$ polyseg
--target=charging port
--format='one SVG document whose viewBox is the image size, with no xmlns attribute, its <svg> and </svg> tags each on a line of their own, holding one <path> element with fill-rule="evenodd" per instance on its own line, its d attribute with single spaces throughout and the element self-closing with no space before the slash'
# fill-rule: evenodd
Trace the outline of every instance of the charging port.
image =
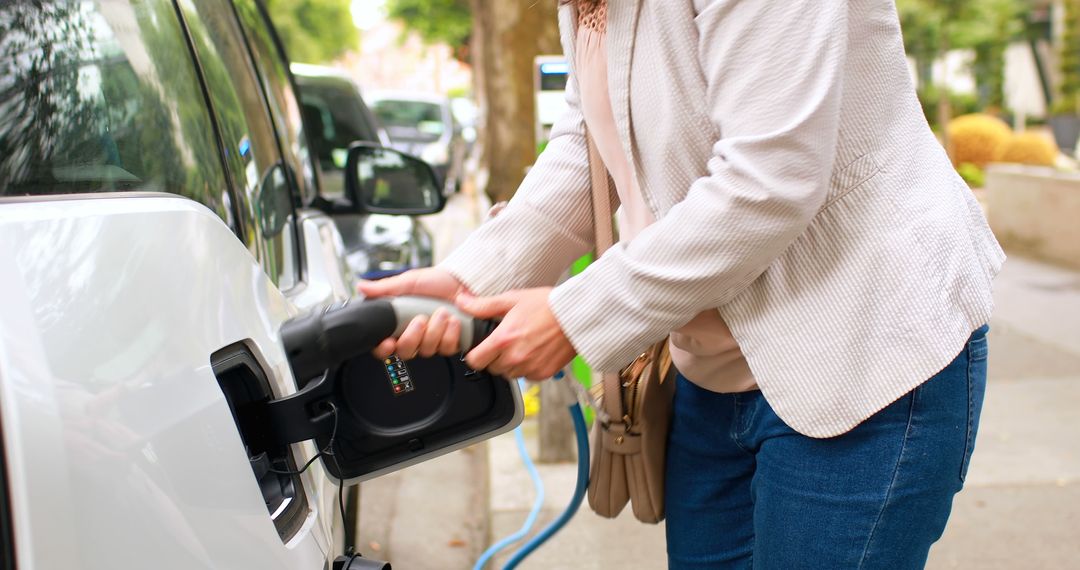
<svg viewBox="0 0 1080 570">
<path fill-rule="evenodd" d="M 265 413 L 266 405 L 274 397 L 266 374 L 248 347 L 241 342 L 215 352 L 211 357 L 212 367 L 235 421 L 255 478 L 263 496 L 268 512 L 283 540 L 288 540 L 298 531 L 306 516 L 307 504 L 301 481 L 295 473 L 297 469 L 288 445 L 277 443 L 267 436 Z"/>
</svg>

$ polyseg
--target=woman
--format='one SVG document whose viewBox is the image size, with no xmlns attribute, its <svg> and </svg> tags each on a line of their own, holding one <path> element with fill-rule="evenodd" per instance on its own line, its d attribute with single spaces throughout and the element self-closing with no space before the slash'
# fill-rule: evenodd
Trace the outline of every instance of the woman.
<svg viewBox="0 0 1080 570">
<path fill-rule="evenodd" d="M 502 215 L 482 227 L 442 265 L 359 287 L 365 295 L 420 294 L 454 299 L 471 314 L 503 319 L 495 333 L 466 357 L 469 365 L 509 376 L 549 377 L 578 353 L 596 369 L 614 371 L 670 332 L 678 379 L 666 477 L 668 555 L 671 568 L 920 568 L 945 527 L 954 494 L 961 488 L 973 445 L 986 378 L 986 326 L 991 310 L 991 282 L 1004 258 L 977 204 L 925 122 L 909 76 L 893 0 L 619 0 L 577 1 L 559 7 L 563 46 L 574 68 L 567 95 L 570 110 L 553 129 L 551 141 Z M 620 210 L 621 242 L 583 273 L 553 288 L 560 273 L 593 246 L 586 125 L 613 179 Z M 439 313 L 379 347 L 379 354 L 452 354 L 460 325 Z"/>
</svg>

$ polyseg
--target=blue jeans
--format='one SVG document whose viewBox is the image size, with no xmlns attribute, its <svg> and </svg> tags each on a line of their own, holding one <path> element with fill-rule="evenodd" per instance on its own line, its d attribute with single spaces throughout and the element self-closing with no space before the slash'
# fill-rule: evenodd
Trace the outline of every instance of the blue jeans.
<svg viewBox="0 0 1080 570">
<path fill-rule="evenodd" d="M 930 546 L 941 536 L 950 513 L 953 497 L 962 487 L 974 444 L 986 384 L 987 326 L 972 334 L 963 351 L 940 373 L 845 434 L 827 439 L 814 439 L 797 433 L 783 423 L 758 391 L 722 395 L 705 390 L 678 376 L 667 458 L 666 499 L 668 558 L 671 569 L 879 569 L 900 570 L 924 568 Z"/>
</svg>

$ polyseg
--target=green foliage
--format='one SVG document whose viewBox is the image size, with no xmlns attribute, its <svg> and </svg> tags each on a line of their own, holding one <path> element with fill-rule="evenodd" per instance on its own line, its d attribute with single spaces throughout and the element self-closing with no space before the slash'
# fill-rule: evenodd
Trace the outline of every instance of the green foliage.
<svg viewBox="0 0 1080 570">
<path fill-rule="evenodd" d="M 959 165 L 957 168 L 958 173 L 971 188 L 980 188 L 984 186 L 985 182 L 985 173 L 981 168 L 974 164 L 966 162 Z"/>
<path fill-rule="evenodd" d="M 920 90 L 919 97 L 922 108 L 929 124 L 935 129 L 941 127 L 937 123 L 937 110 L 941 91 L 935 86 L 931 85 Z M 982 108 L 977 95 L 969 94 L 949 93 L 950 107 L 954 115 L 958 116 L 976 113 Z"/>
<path fill-rule="evenodd" d="M 1060 87 L 1060 96 L 1052 108 L 1053 114 L 1080 114 L 1080 0 L 1065 0 L 1065 29 L 1060 45 L 1060 68 L 1062 81 Z"/>
<path fill-rule="evenodd" d="M 317 63 L 330 61 L 356 46 L 359 36 L 351 16 L 349 0 L 264 0 L 277 30 L 285 45 L 290 61 Z"/>
<path fill-rule="evenodd" d="M 408 29 L 417 33 L 426 44 L 444 43 L 452 47 L 459 55 L 463 53 L 469 42 L 474 25 L 469 0 L 387 0 L 387 16 L 403 23 Z"/>
<path fill-rule="evenodd" d="M 972 49 L 976 53 L 973 69 L 979 89 L 979 101 L 982 107 L 1001 109 L 1004 105 L 1004 52 L 1008 45 L 1024 33 L 1027 13 L 1030 9 L 1029 3 L 1022 0 L 896 0 L 904 35 L 905 48 L 917 63 L 921 86 L 924 91 L 931 85 L 930 71 L 934 60 L 950 49 Z"/>
</svg>

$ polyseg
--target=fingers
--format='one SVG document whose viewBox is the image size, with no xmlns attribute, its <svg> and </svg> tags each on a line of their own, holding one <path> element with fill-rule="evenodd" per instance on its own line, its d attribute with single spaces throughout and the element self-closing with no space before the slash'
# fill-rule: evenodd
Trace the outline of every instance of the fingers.
<svg viewBox="0 0 1080 570">
<path fill-rule="evenodd" d="M 504 323 L 499 325 L 491 335 L 472 350 L 466 356 L 466 362 L 472 370 L 488 370 L 493 373 L 500 374 L 504 371 L 508 371 L 517 362 L 509 362 L 507 356 L 503 355 L 504 350 L 516 340 L 516 334 L 508 329 L 509 323 Z M 494 368 L 490 367 L 501 357 L 500 365 Z"/>
<path fill-rule="evenodd" d="M 416 295 L 451 300 L 460 292 L 466 290 L 463 284 L 455 277 L 445 270 L 435 267 L 430 267 L 408 271 L 396 276 L 376 281 L 361 281 L 357 286 L 357 292 L 372 298 L 392 296 Z"/>
<path fill-rule="evenodd" d="M 487 319 L 499 318 L 505 316 L 517 303 L 520 296 L 512 292 L 492 297 L 475 297 L 465 294 L 458 295 L 455 301 L 459 308 L 476 318 Z"/>
<path fill-rule="evenodd" d="M 424 337 L 429 319 L 426 315 L 420 315 L 415 317 L 397 339 L 397 355 L 404 360 L 415 358 L 418 354 L 421 343 Z"/>
<path fill-rule="evenodd" d="M 397 343 L 395 338 L 388 338 L 381 342 L 372 352 L 372 353 L 377 359 L 382 360 L 387 358 L 396 352 L 397 348 Z"/>
<path fill-rule="evenodd" d="M 412 294 L 415 289 L 416 283 L 416 275 L 410 271 L 399 275 L 375 281 L 361 280 L 357 285 L 357 291 L 368 298 L 375 298 L 379 297 L 407 295 Z"/>
<path fill-rule="evenodd" d="M 403 360 L 409 360 L 418 357 L 430 357 L 440 354 L 446 356 L 457 354 L 459 349 L 461 322 L 444 309 L 438 309 L 431 316 L 421 315 L 415 317 L 397 339 L 387 339 L 376 348 L 375 356 L 383 358 L 394 352 Z M 391 349 L 389 353 L 383 353 L 387 349 Z"/>
<path fill-rule="evenodd" d="M 456 318 L 450 318 L 444 335 L 439 345 L 438 352 L 445 356 L 450 356 L 460 352 L 460 340 L 462 323 Z"/>
<path fill-rule="evenodd" d="M 449 344 L 447 337 L 450 323 L 457 320 L 451 316 L 447 310 L 439 308 L 433 313 L 427 325 L 426 330 L 420 344 L 418 352 L 419 356 L 424 357 L 431 357 L 440 353 L 447 354 L 441 350 L 444 344 Z M 453 344 L 457 345 L 457 338 L 453 338 Z"/>
</svg>

